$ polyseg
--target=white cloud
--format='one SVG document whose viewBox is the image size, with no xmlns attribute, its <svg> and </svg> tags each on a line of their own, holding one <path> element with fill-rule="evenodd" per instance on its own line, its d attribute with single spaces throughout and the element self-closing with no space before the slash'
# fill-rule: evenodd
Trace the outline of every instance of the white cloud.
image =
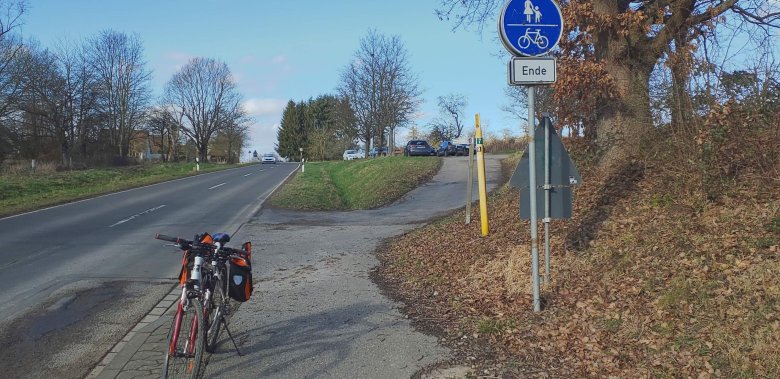
<svg viewBox="0 0 780 379">
<path fill-rule="evenodd" d="M 288 102 L 287 99 L 252 98 L 251 98 L 245 101 L 243 105 L 247 113 L 252 116 L 259 117 L 273 117 L 275 116 L 280 117 Z"/>
<path fill-rule="evenodd" d="M 249 65 L 254 64 L 258 62 L 258 58 L 254 55 L 246 55 L 239 58 L 238 57 L 237 63 L 241 65 Z"/>
<path fill-rule="evenodd" d="M 190 61 L 194 57 L 193 55 L 177 51 L 170 51 L 164 55 L 164 59 L 166 60 L 168 64 L 172 65 L 175 69 L 177 71 Z"/>
<path fill-rule="evenodd" d="M 277 140 L 277 131 L 279 127 L 279 123 L 269 123 L 263 122 L 261 123 L 257 123 L 250 126 L 250 140 L 246 148 L 250 151 L 258 151 L 258 153 L 269 153 L 274 151 Z"/>
<path fill-rule="evenodd" d="M 274 64 L 284 64 L 286 63 L 288 59 L 287 56 L 282 55 L 278 55 L 271 58 L 271 63 Z"/>
</svg>

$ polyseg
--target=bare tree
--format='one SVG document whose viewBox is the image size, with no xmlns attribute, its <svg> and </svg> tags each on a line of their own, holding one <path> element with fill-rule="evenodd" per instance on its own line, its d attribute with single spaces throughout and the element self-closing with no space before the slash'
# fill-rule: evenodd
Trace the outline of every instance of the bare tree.
<svg viewBox="0 0 780 379">
<path fill-rule="evenodd" d="M 87 147 L 98 123 L 98 112 L 97 108 L 98 90 L 95 77 L 85 60 L 82 47 L 72 42 L 61 42 L 55 52 L 30 45 L 28 56 L 26 90 L 29 96 L 37 96 L 39 104 L 26 104 L 28 112 L 39 111 L 38 115 L 46 120 L 60 150 L 63 165 L 70 165 L 73 154 L 80 150 L 82 159 L 87 156 Z"/>
<path fill-rule="evenodd" d="M 467 101 L 463 95 L 459 94 L 451 94 L 438 97 L 438 102 L 440 117 L 433 120 L 430 125 L 432 129 L 431 132 L 436 135 L 437 139 L 440 141 L 452 140 L 460 137 L 464 126 L 464 109 L 467 105 Z"/>
<path fill-rule="evenodd" d="M 19 64 L 19 55 L 23 47 L 22 41 L 15 35 L 4 34 L 0 36 L 0 119 L 6 117 L 15 110 L 15 106 L 22 90 L 22 79 L 24 71 Z"/>
<path fill-rule="evenodd" d="M 49 51 L 41 48 L 35 44 L 30 43 L 17 55 L 17 64 L 23 72 L 22 86 L 23 90 L 17 105 L 18 109 L 24 112 L 23 119 L 27 130 L 35 132 L 29 134 L 36 139 L 27 141 L 29 149 L 37 149 L 36 156 L 49 147 L 48 141 L 53 140 L 59 148 L 63 165 L 68 162 L 72 138 L 69 133 L 66 110 L 67 100 L 66 83 L 58 68 L 56 56 Z"/>
<path fill-rule="evenodd" d="M 780 26 L 780 10 L 765 0 L 674 0 L 662 1 L 640 0 L 581 0 L 562 2 L 565 38 L 561 43 L 561 77 L 567 77 L 566 83 L 559 81 L 555 86 L 556 103 L 564 104 L 577 95 L 597 115 L 590 131 L 584 133 L 592 137 L 605 154 L 603 163 L 624 161 L 625 157 L 635 155 L 653 128 L 650 106 L 650 76 L 655 67 L 676 43 L 682 45 L 674 51 L 683 52 L 692 32 L 718 26 L 730 14 L 746 23 L 755 25 L 764 30 Z M 503 0 L 440 0 L 440 18 L 454 21 L 456 27 L 474 24 L 483 24 L 495 16 Z M 684 75 L 685 71 L 676 71 L 675 75 Z M 577 75 L 584 71 L 590 75 Z M 568 69 L 571 75 L 564 75 Z"/>
<path fill-rule="evenodd" d="M 22 17 L 25 13 L 27 8 L 27 1 L 18 1 L 0 0 L 0 122 L 0 162 L 15 149 L 15 144 L 10 141 L 16 140 L 18 136 L 14 127 L 14 120 L 5 120 L 15 109 L 21 89 L 21 73 L 15 64 L 18 53 L 22 47 L 20 39 L 11 32 L 21 24 Z"/>
<path fill-rule="evenodd" d="M 359 131 L 359 139 L 369 146 L 374 138 L 381 145 L 385 145 L 385 134 L 390 136 L 390 144 L 394 144 L 392 138 L 395 127 L 407 125 L 419 105 L 421 92 L 417 79 L 412 73 L 408 63 L 408 54 L 399 36 L 386 37 L 372 30 L 360 42 L 360 46 L 352 61 L 342 72 L 342 83 L 339 89 L 340 94 L 348 99 L 355 115 Z"/>
<path fill-rule="evenodd" d="M 251 119 L 246 113 L 243 107 L 239 107 L 234 110 L 236 113 L 226 118 L 225 126 L 220 130 L 220 134 L 226 139 L 226 147 L 227 163 L 240 163 L 240 154 L 244 147 L 249 141 L 249 130 Z"/>
<path fill-rule="evenodd" d="M 164 161 L 174 160 L 178 143 L 178 137 L 176 133 L 178 129 L 178 122 L 175 118 L 170 109 L 164 106 L 157 106 L 150 109 L 148 120 L 148 129 L 151 133 L 150 137 L 153 145 L 155 144 L 159 146 L 159 152 L 162 156 Z M 160 138 L 157 140 L 154 138 Z"/>
<path fill-rule="evenodd" d="M 142 42 L 138 36 L 132 36 L 119 32 L 108 30 L 100 33 L 89 41 L 89 46 L 87 58 L 92 69 L 97 77 L 100 88 L 100 95 L 99 108 L 106 120 L 112 139 L 112 144 L 118 148 L 119 157 L 125 158 L 128 153 L 130 141 L 134 136 L 135 132 L 143 123 L 150 96 L 149 83 L 151 74 L 145 67 Z"/>
<path fill-rule="evenodd" d="M 65 82 L 66 110 L 66 121 L 71 139 L 70 143 L 72 147 L 78 144 L 78 152 L 82 159 L 86 159 L 88 155 L 88 146 L 92 141 L 96 140 L 101 117 L 98 107 L 100 91 L 98 79 L 87 60 L 86 45 L 62 40 L 57 47 L 55 54 L 57 58 L 59 70 Z"/>
<path fill-rule="evenodd" d="M 201 160 L 206 161 L 208 157 L 209 141 L 216 132 L 228 128 L 232 125 L 240 125 L 245 114 L 241 106 L 242 97 L 238 91 L 233 77 L 226 63 L 209 58 L 198 57 L 192 59 L 173 76 L 166 85 L 165 90 L 166 103 L 171 106 L 175 114 L 180 116 L 183 133 L 193 140 Z"/>
</svg>

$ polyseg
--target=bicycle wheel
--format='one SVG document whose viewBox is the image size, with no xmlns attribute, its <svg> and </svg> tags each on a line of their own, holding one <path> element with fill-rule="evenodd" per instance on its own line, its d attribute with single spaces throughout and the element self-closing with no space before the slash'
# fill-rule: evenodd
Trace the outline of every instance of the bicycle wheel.
<svg viewBox="0 0 780 379">
<path fill-rule="evenodd" d="M 531 38 L 526 35 L 522 35 L 518 40 L 518 45 L 523 49 L 525 49 L 529 47 L 532 41 Z"/>
<path fill-rule="evenodd" d="M 163 365 L 163 378 L 183 378 L 194 379 L 198 377 L 203 353 L 205 323 L 203 315 L 202 303 L 197 299 L 189 299 L 187 306 L 180 306 L 175 315 L 168 336 L 167 348 Z"/>
<path fill-rule="evenodd" d="M 222 281 L 218 279 L 214 281 L 212 297 L 209 305 L 208 324 L 208 329 L 206 335 L 206 351 L 210 353 L 214 352 L 216 348 L 221 327 L 221 319 L 225 317 L 226 297 L 226 290 Z"/>
<path fill-rule="evenodd" d="M 549 42 L 549 40 L 544 36 L 539 36 L 537 40 L 537 45 L 540 49 L 544 49 L 548 46 Z"/>
</svg>

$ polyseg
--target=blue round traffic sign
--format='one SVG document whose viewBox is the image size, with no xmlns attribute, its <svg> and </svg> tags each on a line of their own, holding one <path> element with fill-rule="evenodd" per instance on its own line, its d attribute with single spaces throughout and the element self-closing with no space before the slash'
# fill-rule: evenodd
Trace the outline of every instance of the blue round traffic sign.
<svg viewBox="0 0 780 379">
<path fill-rule="evenodd" d="M 537 56 L 545 54 L 558 44 L 563 32 L 563 21 L 561 11 L 557 3 L 553 0 L 510 0 L 505 3 L 499 17 L 499 31 L 503 45 L 515 56 Z"/>
</svg>

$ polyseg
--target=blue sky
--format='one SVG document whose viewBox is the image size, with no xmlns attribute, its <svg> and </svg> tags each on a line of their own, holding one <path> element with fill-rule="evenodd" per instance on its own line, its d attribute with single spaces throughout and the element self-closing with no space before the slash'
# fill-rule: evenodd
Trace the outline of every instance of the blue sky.
<svg viewBox="0 0 780 379">
<path fill-rule="evenodd" d="M 506 66 L 509 57 L 496 38 L 496 29 L 488 26 L 482 36 L 473 31 L 452 31 L 450 23 L 439 21 L 434 12 L 437 1 L 402 0 L 384 1 L 342 0 L 338 1 L 234 0 L 144 0 L 124 1 L 102 0 L 31 0 L 22 28 L 23 37 L 36 39 L 45 47 L 53 47 L 62 39 L 80 40 L 106 29 L 138 34 L 143 41 L 148 65 L 153 72 L 152 89 L 157 96 L 170 76 L 192 57 L 201 56 L 222 60 L 229 65 L 246 100 L 246 106 L 257 122 L 252 126 L 250 148 L 261 153 L 272 151 L 283 107 L 289 99 L 300 100 L 335 91 L 342 68 L 348 64 L 359 45 L 359 41 L 372 27 L 384 35 L 399 35 L 408 49 L 411 69 L 419 78 L 424 100 L 416 123 L 423 126 L 437 114 L 436 97 L 452 93 L 464 94 L 469 102 L 466 112 L 469 128 L 473 127 L 473 115 L 479 112 L 487 130 L 500 135 L 506 128 L 519 135 L 522 120 L 516 120 L 499 108 L 505 104 Z"/>
</svg>

